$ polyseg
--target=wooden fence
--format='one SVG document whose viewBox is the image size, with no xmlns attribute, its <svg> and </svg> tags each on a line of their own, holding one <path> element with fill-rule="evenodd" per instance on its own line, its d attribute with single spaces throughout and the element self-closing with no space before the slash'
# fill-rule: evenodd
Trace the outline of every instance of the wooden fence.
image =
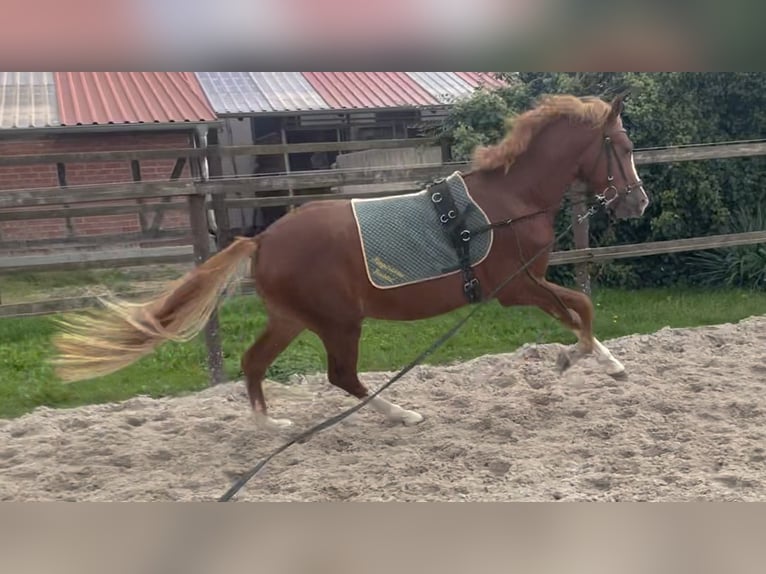
<svg viewBox="0 0 766 574">
<path fill-rule="evenodd" d="M 0 261 L 0 274 L 35 271 L 148 265 L 162 263 L 202 262 L 210 255 L 211 247 L 207 216 L 209 209 L 216 213 L 218 249 L 231 240 L 228 231 L 228 209 L 234 207 L 290 206 L 307 202 L 372 195 L 368 192 L 295 195 L 259 198 L 256 193 L 340 186 L 406 182 L 410 187 L 399 192 L 386 192 L 381 195 L 391 195 L 421 188 L 429 181 L 467 167 L 464 163 L 444 161 L 436 165 L 394 166 L 385 168 L 341 169 L 262 175 L 244 178 L 224 178 L 220 169 L 222 156 L 249 154 L 278 154 L 314 151 L 346 151 L 434 145 L 434 139 L 420 139 L 235 146 L 198 148 L 50 154 L 0 157 L 0 166 L 27 164 L 122 160 L 134 162 L 143 159 L 176 158 L 177 162 L 169 181 L 148 181 L 120 184 L 0 191 L 0 211 L 0 221 L 128 213 L 156 214 L 169 209 L 184 209 L 190 220 L 190 245 L 87 251 L 70 251 L 53 255 L 4 256 Z M 575 226 L 575 250 L 553 253 L 552 265 L 578 264 L 578 279 L 583 290 L 590 291 L 586 263 L 623 258 L 761 243 L 766 242 L 766 231 L 609 247 L 589 248 L 587 224 Z M 636 164 L 663 163 L 766 155 L 766 141 L 753 141 L 728 144 L 691 146 L 636 151 Z M 97 299 L 88 296 L 0 306 L 0 318 L 72 311 L 92 306 Z M 218 320 L 215 315 L 205 331 L 211 381 L 220 382 L 223 376 Z M 180 181 L 174 175 L 186 160 L 192 163 L 194 180 Z M 120 205 L 87 205 L 106 200 L 120 200 Z M 201 167 L 203 159 L 207 161 L 209 177 Z M 244 284 L 244 292 L 252 292 L 251 286 Z M 244 192 L 252 197 L 235 197 Z M 117 235 L 105 243 L 120 240 Z"/>
</svg>

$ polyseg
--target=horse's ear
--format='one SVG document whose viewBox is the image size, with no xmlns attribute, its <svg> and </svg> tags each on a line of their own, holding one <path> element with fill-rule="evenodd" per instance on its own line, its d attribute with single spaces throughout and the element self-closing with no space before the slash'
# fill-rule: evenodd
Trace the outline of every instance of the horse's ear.
<svg viewBox="0 0 766 574">
<path fill-rule="evenodd" d="M 611 103 L 611 109 L 610 118 L 616 118 L 623 112 L 624 108 L 624 103 L 626 99 L 630 93 L 630 90 L 626 89 L 617 94 L 613 99 Z"/>
</svg>

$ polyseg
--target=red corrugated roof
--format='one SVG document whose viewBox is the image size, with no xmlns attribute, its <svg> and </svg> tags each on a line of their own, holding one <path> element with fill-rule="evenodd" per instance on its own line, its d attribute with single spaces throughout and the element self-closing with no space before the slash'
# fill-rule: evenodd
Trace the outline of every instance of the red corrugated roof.
<svg viewBox="0 0 766 574">
<path fill-rule="evenodd" d="M 426 106 L 440 104 L 428 92 L 405 73 L 401 72 L 302 72 L 312 86 L 331 107 L 335 109 L 381 108 L 410 106 Z"/>
<path fill-rule="evenodd" d="M 140 123 L 178 123 L 216 120 L 216 116 L 193 73 L 179 72 L 56 72 L 55 77 L 61 125 L 135 124 Z"/>
<path fill-rule="evenodd" d="M 483 72 L 453 72 L 459 77 L 467 82 L 473 87 L 477 87 L 483 85 L 493 88 L 494 87 L 501 87 L 506 85 L 503 81 L 496 79 L 491 73 Z"/>
</svg>

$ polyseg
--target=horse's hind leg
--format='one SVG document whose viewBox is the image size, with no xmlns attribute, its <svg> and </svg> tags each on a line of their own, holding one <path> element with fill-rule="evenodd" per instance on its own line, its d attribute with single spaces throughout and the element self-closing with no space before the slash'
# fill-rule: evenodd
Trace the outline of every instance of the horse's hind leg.
<svg viewBox="0 0 766 574">
<path fill-rule="evenodd" d="M 267 428 L 284 428 L 292 425 L 291 421 L 287 419 L 273 419 L 268 415 L 266 402 L 262 387 L 262 382 L 268 368 L 271 364 L 305 328 L 301 324 L 290 320 L 270 316 L 267 326 L 255 342 L 242 356 L 241 364 L 247 383 L 247 389 L 252 408 L 258 425 Z"/>
<path fill-rule="evenodd" d="M 337 326 L 323 330 L 320 336 L 327 352 L 328 366 L 328 379 L 334 385 L 359 399 L 363 399 L 369 395 L 368 389 L 359 380 L 357 370 L 359 343 L 361 332 L 361 324 Z M 368 404 L 376 411 L 384 415 L 388 421 L 412 425 L 420 423 L 424 417 L 415 411 L 407 410 L 377 395 Z"/>
</svg>

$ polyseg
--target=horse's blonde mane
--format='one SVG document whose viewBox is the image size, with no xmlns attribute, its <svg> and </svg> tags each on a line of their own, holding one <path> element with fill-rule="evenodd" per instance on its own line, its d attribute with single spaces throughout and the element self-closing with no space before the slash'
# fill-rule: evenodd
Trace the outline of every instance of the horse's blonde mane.
<svg viewBox="0 0 766 574">
<path fill-rule="evenodd" d="M 549 95 L 541 98 L 535 107 L 519 115 L 506 119 L 507 133 L 503 140 L 495 145 L 477 147 L 473 155 L 473 170 L 493 170 L 504 166 L 507 172 L 518 156 L 526 150 L 535 136 L 552 121 L 562 117 L 594 127 L 600 127 L 606 124 L 609 119 L 612 108 L 610 104 L 598 98 L 592 97 L 579 98 L 571 95 Z"/>
</svg>

